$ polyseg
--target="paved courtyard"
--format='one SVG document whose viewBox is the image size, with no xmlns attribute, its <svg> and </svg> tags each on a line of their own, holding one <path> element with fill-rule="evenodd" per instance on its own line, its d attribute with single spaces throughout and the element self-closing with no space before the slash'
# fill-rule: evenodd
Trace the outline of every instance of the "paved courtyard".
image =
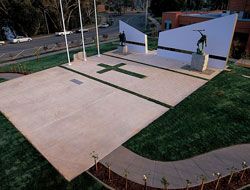
<svg viewBox="0 0 250 190">
<path fill-rule="evenodd" d="M 94 56 L 88 58 L 88 63 L 74 62 L 69 66 L 65 65 L 61 67 L 57 67 L 30 75 L 22 77 L 0 84 L 0 110 L 33 145 L 66 179 L 70 180 L 74 178 L 91 167 L 94 161 L 90 154 L 94 150 L 101 160 L 106 156 L 153 121 L 192 93 L 207 82 L 207 80 L 171 71 L 140 64 L 134 62 L 102 55 L 101 57 Z"/>
</svg>

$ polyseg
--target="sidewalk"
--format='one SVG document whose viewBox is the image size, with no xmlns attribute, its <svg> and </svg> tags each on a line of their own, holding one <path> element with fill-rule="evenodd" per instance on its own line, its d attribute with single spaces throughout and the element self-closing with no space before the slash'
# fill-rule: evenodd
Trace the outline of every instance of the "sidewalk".
<svg viewBox="0 0 250 190">
<path fill-rule="evenodd" d="M 170 184 L 168 188 L 182 188 L 186 187 L 186 180 L 190 180 L 192 182 L 192 186 L 200 185 L 200 176 L 205 175 L 208 182 L 212 181 L 216 179 L 213 175 L 214 172 L 220 172 L 223 176 L 230 175 L 230 168 L 234 167 L 240 170 L 242 169 L 241 165 L 243 161 L 250 163 L 250 144 L 243 144 L 217 150 L 185 160 L 169 162 L 165 162 L 150 160 L 146 158 L 140 156 L 134 153 L 126 148 L 121 146 L 114 151 L 99 162 L 103 163 L 101 164 L 110 163 L 111 165 L 111 170 L 121 176 L 124 176 L 124 171 L 125 169 L 129 172 L 128 179 L 139 184 L 144 184 L 143 175 L 146 175 L 148 178 L 148 185 L 152 187 L 162 188 L 161 180 L 165 176 Z"/>
</svg>

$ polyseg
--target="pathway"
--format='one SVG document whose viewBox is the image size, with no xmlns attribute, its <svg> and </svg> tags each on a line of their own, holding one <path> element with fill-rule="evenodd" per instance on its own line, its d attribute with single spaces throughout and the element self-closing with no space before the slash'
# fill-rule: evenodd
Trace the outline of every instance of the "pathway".
<svg viewBox="0 0 250 190">
<path fill-rule="evenodd" d="M 15 73 L 0 73 L 0 78 L 2 78 L 8 80 L 14 79 L 19 77 L 23 76 L 23 74 Z"/>
<path fill-rule="evenodd" d="M 208 182 L 216 179 L 213 175 L 214 172 L 220 172 L 223 176 L 230 175 L 230 168 L 234 167 L 240 170 L 241 168 L 241 163 L 245 161 L 250 164 L 250 144 L 243 144 L 241 145 L 237 145 L 230 147 L 217 150 L 185 160 L 168 162 L 164 162 L 151 160 L 140 156 L 134 153 L 126 148 L 121 146 L 115 150 L 110 154 L 100 161 L 102 164 L 107 165 L 104 163 L 110 163 L 112 171 L 123 177 L 125 168 L 129 172 L 128 179 L 135 182 L 140 184 L 144 184 L 143 179 L 143 175 L 146 175 L 148 178 L 148 185 L 152 187 L 162 188 L 161 181 L 162 177 L 166 177 L 170 184 L 169 188 L 184 188 L 186 185 L 186 180 L 190 180 L 193 186 L 199 185 L 200 181 L 199 177 L 202 175 L 206 176 Z"/>
</svg>

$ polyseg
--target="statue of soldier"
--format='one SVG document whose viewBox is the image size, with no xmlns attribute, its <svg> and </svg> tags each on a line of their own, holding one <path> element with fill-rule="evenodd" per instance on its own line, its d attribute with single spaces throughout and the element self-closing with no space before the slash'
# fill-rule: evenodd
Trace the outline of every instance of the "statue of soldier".
<svg viewBox="0 0 250 190">
<path fill-rule="evenodd" d="M 121 32 L 119 36 L 120 38 L 121 46 L 124 46 L 126 42 L 126 36 L 124 30 L 122 34 Z"/>
<path fill-rule="evenodd" d="M 204 52 L 204 47 L 206 46 L 207 48 L 207 36 L 201 32 L 206 30 L 195 30 L 193 31 L 198 31 L 200 33 L 201 37 L 198 41 L 197 44 L 198 48 L 197 49 L 197 53 L 199 54 L 203 54 Z M 201 48 L 200 46 L 201 43 Z"/>
<path fill-rule="evenodd" d="M 124 46 L 127 40 L 126 37 L 124 30 L 122 33 L 122 46 Z"/>
<path fill-rule="evenodd" d="M 119 37 L 120 45 L 122 45 L 122 33 L 119 33 Z"/>
</svg>

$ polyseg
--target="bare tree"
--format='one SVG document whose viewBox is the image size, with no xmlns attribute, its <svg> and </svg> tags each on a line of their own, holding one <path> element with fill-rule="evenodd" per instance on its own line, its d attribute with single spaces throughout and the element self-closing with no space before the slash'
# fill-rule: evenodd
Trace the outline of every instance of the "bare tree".
<svg viewBox="0 0 250 190">
<path fill-rule="evenodd" d="M 59 1 L 57 0 L 40 0 L 40 1 L 43 6 L 43 8 L 47 10 L 47 13 L 49 17 L 53 23 L 55 28 L 60 29 L 62 29 L 62 23 L 60 15 L 61 10 L 60 9 Z M 69 26 L 70 20 L 71 19 L 74 12 L 75 11 L 77 10 L 78 6 L 77 0 L 63 0 L 62 3 L 63 3 L 63 7 L 65 22 L 66 28 L 70 27 Z"/>
<path fill-rule="evenodd" d="M 85 0 L 82 2 L 84 9 L 84 13 L 87 18 L 88 21 L 91 21 L 92 20 L 92 16 L 94 13 L 94 7 L 93 0 Z"/>
</svg>

